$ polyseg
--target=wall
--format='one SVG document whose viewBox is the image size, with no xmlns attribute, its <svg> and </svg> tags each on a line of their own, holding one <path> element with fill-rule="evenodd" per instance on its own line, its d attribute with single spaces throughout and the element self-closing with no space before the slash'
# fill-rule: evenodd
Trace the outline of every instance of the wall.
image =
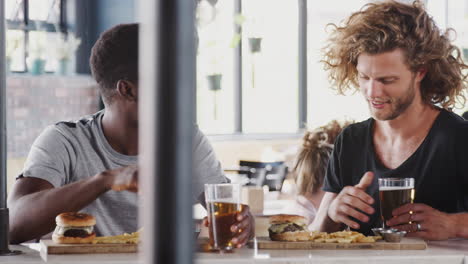
<svg viewBox="0 0 468 264">
<path fill-rule="evenodd" d="M 26 75 L 14 75 L 7 75 L 7 87 L 6 91 L 7 99 L 7 128 L 8 182 L 11 184 L 22 168 L 24 160 L 28 153 L 31 145 L 37 136 L 43 131 L 46 126 L 51 125 L 62 120 L 73 120 L 85 115 L 93 113 L 98 110 L 98 93 L 96 85 L 94 81 L 90 76 L 86 75 L 67 76 L 67 77 L 51 75 L 34 76 Z"/>
</svg>

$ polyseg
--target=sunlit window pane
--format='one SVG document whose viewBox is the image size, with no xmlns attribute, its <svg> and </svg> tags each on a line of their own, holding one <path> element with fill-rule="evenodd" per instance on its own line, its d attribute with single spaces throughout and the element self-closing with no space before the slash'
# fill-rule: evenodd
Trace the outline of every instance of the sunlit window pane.
<svg viewBox="0 0 468 264">
<path fill-rule="evenodd" d="M 243 128 L 246 133 L 281 133 L 296 132 L 298 128 L 298 1 L 282 0 L 251 0 L 243 2 L 243 14 L 245 18 L 243 25 L 243 55 Z"/>
<path fill-rule="evenodd" d="M 29 0 L 29 18 L 32 20 L 38 20 L 43 21 L 54 24 L 58 24 L 60 20 L 60 0 Z"/>
<path fill-rule="evenodd" d="M 328 34 L 325 26 L 329 23 L 339 23 L 349 16 L 353 12 L 357 11 L 365 4 L 369 2 L 364 0 L 343 1 L 339 0 L 332 0 L 322 1 L 318 5 L 316 1 L 309 0 L 308 3 L 308 99 L 308 126 L 315 127 L 324 124 L 333 119 L 353 119 L 359 121 L 369 117 L 367 105 L 359 92 L 345 96 L 339 95 L 332 88 L 327 78 L 327 73 L 324 69 L 320 60 L 322 60 L 322 49 L 325 45 Z"/>
<path fill-rule="evenodd" d="M 233 46 L 234 34 L 233 1 L 218 1 L 215 8 L 210 5 L 206 0 L 200 2 L 197 13 L 199 42 L 197 60 L 197 120 L 200 127 L 205 133 L 214 134 L 219 134 L 232 133 L 234 129 L 234 92 Z"/>
<path fill-rule="evenodd" d="M 25 63 L 24 56 L 25 52 L 24 47 L 24 38 L 25 36 L 23 31 L 19 30 L 7 30 L 6 37 L 6 53 L 5 51 L 6 57 L 7 67 L 11 71 L 25 71 Z"/>
<path fill-rule="evenodd" d="M 22 0 L 6 0 L 5 5 L 5 15 L 7 20 L 18 21 L 22 21 L 24 18 L 24 14 L 23 9 L 24 1 Z"/>
<path fill-rule="evenodd" d="M 451 35 L 454 40 L 454 44 L 459 48 L 466 63 L 468 63 L 468 0 L 452 0 L 448 1 L 434 0 L 428 0 L 427 6 L 428 8 L 428 12 L 435 18 L 437 25 L 442 25 L 446 28 L 451 28 L 455 30 L 456 34 Z M 454 112 L 461 114 L 468 110 L 468 106 L 466 103 L 464 107 L 459 107 L 454 109 Z M 465 95 L 468 99 L 468 95 L 465 88 Z"/>
</svg>

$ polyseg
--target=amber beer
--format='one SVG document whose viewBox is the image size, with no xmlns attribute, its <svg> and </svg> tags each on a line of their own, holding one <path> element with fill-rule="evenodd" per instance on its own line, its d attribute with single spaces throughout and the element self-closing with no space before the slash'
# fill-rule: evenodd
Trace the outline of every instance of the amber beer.
<svg viewBox="0 0 468 264">
<path fill-rule="evenodd" d="M 385 222 L 393 217 L 392 212 L 395 209 L 405 204 L 409 203 L 413 203 L 414 199 L 414 178 L 405 178 L 401 179 L 397 178 L 384 178 L 379 180 L 379 193 L 381 213 L 381 218 L 384 226 L 385 226 Z"/>
<path fill-rule="evenodd" d="M 238 213 L 241 211 L 240 196 L 240 184 L 205 184 L 205 197 L 207 205 L 207 209 L 209 225 L 209 235 L 210 245 L 213 250 L 227 251 L 231 251 L 234 247 L 232 240 L 237 233 L 231 232 L 231 226 L 237 222 L 236 218 Z"/>
<path fill-rule="evenodd" d="M 231 241 L 235 234 L 231 230 L 231 226 L 236 223 L 236 219 L 237 215 L 240 210 L 240 205 L 235 203 L 213 202 L 207 203 L 209 223 L 210 223 L 209 230 L 209 234 L 210 244 L 213 248 L 218 249 L 229 250 L 233 249 L 233 245 Z"/>
</svg>

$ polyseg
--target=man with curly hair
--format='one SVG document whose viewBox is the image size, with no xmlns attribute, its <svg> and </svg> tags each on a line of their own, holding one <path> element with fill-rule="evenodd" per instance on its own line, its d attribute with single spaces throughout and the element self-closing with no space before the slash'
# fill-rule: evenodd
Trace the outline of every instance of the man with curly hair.
<svg viewBox="0 0 468 264">
<path fill-rule="evenodd" d="M 453 106 L 466 103 L 462 92 L 467 86 L 467 65 L 463 63 L 459 49 L 450 43 L 449 32 L 442 32 L 418 0 L 411 5 L 393 1 L 368 4 L 348 18 L 342 26 L 331 25 L 333 29 L 325 54 L 324 62 L 330 79 L 340 93 L 357 88 L 361 92 L 369 108 L 371 119 L 351 125 L 338 136 L 328 167 L 324 187 L 325 194 L 312 228 L 324 231 L 336 231 L 347 226 L 367 234 L 372 227 L 381 227 L 378 182 L 378 178 L 415 178 L 415 203 L 406 204 L 392 211 L 393 217 L 385 225 L 407 231 L 408 235 L 431 240 L 442 240 L 454 237 L 468 237 L 468 165 L 466 158 L 468 126 L 462 118 L 450 111 Z"/>
</svg>

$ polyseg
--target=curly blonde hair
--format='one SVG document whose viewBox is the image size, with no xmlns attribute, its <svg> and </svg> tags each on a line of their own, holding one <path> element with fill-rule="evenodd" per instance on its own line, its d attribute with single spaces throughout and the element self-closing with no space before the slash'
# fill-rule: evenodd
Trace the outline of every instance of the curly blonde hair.
<svg viewBox="0 0 468 264">
<path fill-rule="evenodd" d="M 294 165 L 293 173 L 298 189 L 298 193 L 302 195 L 308 193 L 315 194 L 322 187 L 329 159 L 332 152 L 335 139 L 344 128 L 353 122 L 352 121 L 340 122 L 333 120 L 327 124 L 314 130 L 305 132 L 302 145 L 297 155 Z"/>
<path fill-rule="evenodd" d="M 442 33 L 432 18 L 427 14 L 422 3 L 416 0 L 413 4 L 406 4 L 393 1 L 388 1 L 380 3 L 368 3 L 359 11 L 352 14 L 345 22 L 343 28 L 333 24 L 327 25 L 333 28 L 327 45 L 324 49 L 324 57 L 325 69 L 329 71 L 329 79 L 340 94 L 344 94 L 347 90 L 353 90 L 358 88 L 357 72 L 356 68 L 358 57 L 361 53 L 377 54 L 392 51 L 398 48 L 402 49 L 406 56 L 406 63 L 411 71 L 415 72 L 422 68 L 426 69 L 427 73 L 421 84 L 421 94 L 423 102 L 430 104 L 437 104 L 444 108 L 463 106 L 466 100 L 462 92 L 468 85 L 468 66 L 463 61 L 460 50 L 456 46 L 452 45 L 449 36 L 453 28 Z"/>
</svg>

